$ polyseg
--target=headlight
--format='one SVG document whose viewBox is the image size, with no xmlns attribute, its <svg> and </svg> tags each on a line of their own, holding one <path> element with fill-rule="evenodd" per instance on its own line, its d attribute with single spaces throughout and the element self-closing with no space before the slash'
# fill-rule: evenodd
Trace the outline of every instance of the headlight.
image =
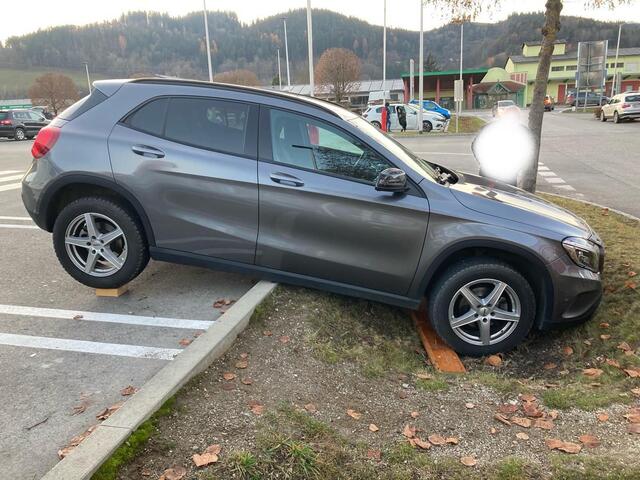
<svg viewBox="0 0 640 480">
<path fill-rule="evenodd" d="M 577 265 L 597 273 L 599 270 L 600 254 L 600 250 L 598 246 L 587 239 L 576 237 L 569 237 L 563 240 L 562 244 L 569 256 L 574 262 Z"/>
</svg>

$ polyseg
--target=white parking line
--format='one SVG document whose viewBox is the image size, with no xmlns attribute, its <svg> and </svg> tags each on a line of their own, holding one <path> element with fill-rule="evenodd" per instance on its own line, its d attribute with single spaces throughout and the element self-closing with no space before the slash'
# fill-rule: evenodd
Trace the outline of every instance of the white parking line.
<svg viewBox="0 0 640 480">
<path fill-rule="evenodd" d="M 67 351 L 129 357 L 162 360 L 171 360 L 182 351 L 178 349 L 163 348 L 121 344 L 95 342 L 79 340 L 12 334 L 0 333 L 0 345 Z"/>
<path fill-rule="evenodd" d="M 0 216 L 0 220 L 4 220 L 21 221 L 27 221 L 31 222 L 32 221 L 31 217 L 11 216 Z"/>
<path fill-rule="evenodd" d="M 567 183 L 561 178 L 559 177 L 544 177 L 544 178 L 548 183 L 555 184 L 563 184 Z"/>
<path fill-rule="evenodd" d="M 20 171 L 12 170 L 8 170 L 4 171 L 0 171 L 0 175 L 5 175 L 12 174 L 21 173 Z M 23 172 L 22 174 L 24 174 Z"/>
<path fill-rule="evenodd" d="M 34 225 L 30 225 L 10 224 L 0 224 L 0 228 L 6 228 L 25 229 L 38 229 L 40 228 Z"/>
<path fill-rule="evenodd" d="M 551 176 L 556 176 L 556 174 L 554 172 L 550 171 L 546 170 L 548 171 L 541 171 L 537 172 L 540 173 L 538 174 L 544 177 Z"/>
<path fill-rule="evenodd" d="M 0 304 L 0 314 L 11 315 L 16 315 L 36 317 L 44 317 L 56 319 L 113 323 L 147 326 L 201 330 L 207 330 L 215 321 L 210 321 L 194 320 L 171 318 L 130 315 L 68 310 L 47 308 L 41 308 Z"/>
<path fill-rule="evenodd" d="M 17 175 L 13 175 L 5 177 L 0 177 L 0 182 L 5 182 L 17 180 L 21 179 L 24 176 L 21 174 Z"/>
<path fill-rule="evenodd" d="M 21 187 L 21 183 L 12 183 L 14 184 L 1 185 L 0 188 L 0 192 L 17 189 Z"/>
</svg>

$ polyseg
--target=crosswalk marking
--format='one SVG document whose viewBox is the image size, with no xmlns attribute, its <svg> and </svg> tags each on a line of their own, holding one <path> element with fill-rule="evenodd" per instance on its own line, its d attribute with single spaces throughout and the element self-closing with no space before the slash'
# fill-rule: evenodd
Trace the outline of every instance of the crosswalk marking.
<svg viewBox="0 0 640 480">
<path fill-rule="evenodd" d="M 134 325 L 199 330 L 206 330 L 214 323 L 213 321 L 193 320 L 172 318 L 143 316 L 94 312 L 80 311 L 46 308 L 41 308 L 0 304 L 0 314 L 11 315 L 15 315 L 84 321 L 115 323 Z"/>
<path fill-rule="evenodd" d="M 0 224 L 0 228 L 6 228 L 25 229 L 37 229 L 40 228 L 34 225 L 33 225 L 11 224 Z"/>
<path fill-rule="evenodd" d="M 0 185 L 0 192 L 17 189 L 21 187 L 21 183 L 14 183 L 12 184 Z"/>
<path fill-rule="evenodd" d="M 0 345 L 66 351 L 128 357 L 161 360 L 171 360 L 182 351 L 179 349 L 163 348 L 132 345 L 96 342 L 70 339 L 65 339 L 14 334 L 0 333 Z"/>
<path fill-rule="evenodd" d="M 24 176 L 21 174 L 17 175 L 13 175 L 5 177 L 0 177 L 0 182 L 5 182 L 19 180 Z"/>
</svg>

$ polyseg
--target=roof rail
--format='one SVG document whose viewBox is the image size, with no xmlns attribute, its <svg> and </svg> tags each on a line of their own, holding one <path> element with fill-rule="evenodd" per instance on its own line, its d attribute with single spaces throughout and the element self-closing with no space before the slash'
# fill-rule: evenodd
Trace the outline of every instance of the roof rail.
<svg viewBox="0 0 640 480">
<path fill-rule="evenodd" d="M 339 114 L 333 109 L 337 106 L 329 101 L 312 97 L 308 97 L 296 94 L 266 89 L 258 87 L 244 86 L 232 84 L 175 78 L 170 77 L 166 78 L 151 77 L 149 78 L 139 78 L 130 80 L 130 83 L 157 84 L 164 84 L 168 85 L 173 84 L 226 90 L 260 94 L 276 98 L 281 98 L 307 105 L 315 106 L 341 119 Z"/>
</svg>

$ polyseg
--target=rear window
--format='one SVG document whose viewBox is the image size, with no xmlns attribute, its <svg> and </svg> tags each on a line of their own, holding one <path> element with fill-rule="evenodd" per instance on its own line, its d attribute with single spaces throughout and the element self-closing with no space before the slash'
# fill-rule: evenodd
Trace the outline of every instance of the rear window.
<svg viewBox="0 0 640 480">
<path fill-rule="evenodd" d="M 629 95 L 628 97 L 627 95 L 625 101 L 630 102 L 640 102 L 640 95 Z"/>
<path fill-rule="evenodd" d="M 168 102 L 168 98 L 160 98 L 147 103 L 141 107 L 132 114 L 128 116 L 124 123 L 134 129 L 157 136 L 163 136 L 165 115 Z"/>
<path fill-rule="evenodd" d="M 196 147 L 236 154 L 244 154 L 249 120 L 249 105 L 241 103 L 216 99 L 202 98 L 177 97 L 170 100 L 168 109 L 164 136 L 168 139 Z"/>
<path fill-rule="evenodd" d="M 58 115 L 59 118 L 64 120 L 71 121 L 105 100 L 108 97 L 98 90 L 94 88 L 91 94 L 84 97 L 66 109 Z"/>
</svg>

